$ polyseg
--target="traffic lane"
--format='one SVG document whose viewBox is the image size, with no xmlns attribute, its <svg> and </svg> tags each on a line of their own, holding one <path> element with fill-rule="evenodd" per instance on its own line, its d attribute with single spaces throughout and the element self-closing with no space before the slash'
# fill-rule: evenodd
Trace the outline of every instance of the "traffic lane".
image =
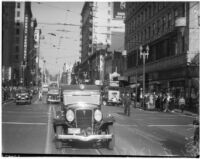
<svg viewBox="0 0 200 159">
<path fill-rule="evenodd" d="M 77 141 L 71 142 L 63 142 L 63 148 L 60 150 L 56 149 L 55 144 L 55 134 L 53 129 L 51 129 L 50 142 L 48 145 L 49 145 L 49 150 L 51 150 L 50 154 L 60 154 L 61 156 L 64 155 L 78 155 L 82 156 L 95 155 L 95 156 L 102 155 L 115 155 L 116 153 L 116 152 L 112 150 L 107 150 L 109 149 L 105 148 L 105 144 L 102 142 L 97 143 L 95 142 L 87 143 L 89 142 L 81 142 Z M 55 104 L 51 103 L 53 104 L 48 104 L 52 106 L 52 120 L 56 115 L 56 111 L 59 111 L 61 107 L 60 106 L 59 104 Z"/>
<path fill-rule="evenodd" d="M 3 153 L 29 153 L 44 154 L 45 150 L 45 145 L 47 130 L 48 117 L 50 114 L 50 110 L 49 112 L 47 111 L 51 109 L 46 105 L 40 104 L 32 104 L 35 105 L 31 107 L 26 105 L 23 105 L 20 107 L 13 105 L 6 107 L 7 108 L 2 111 L 3 116 L 2 121 L 2 127 L 3 149 Z"/>
<path fill-rule="evenodd" d="M 124 137 L 123 136 L 128 131 L 122 132 L 125 128 L 125 130 L 129 130 L 131 128 L 135 130 L 134 133 L 139 131 L 141 136 L 137 136 L 142 139 L 145 135 L 146 136 L 148 137 L 146 141 L 144 139 L 143 143 L 148 143 L 148 140 L 156 142 L 158 142 L 163 149 L 164 150 L 162 154 L 173 155 L 186 155 L 185 152 L 185 141 L 186 143 L 185 137 L 189 137 L 192 133 L 191 126 L 193 125 L 187 125 L 192 122 L 192 118 L 184 116 L 177 116 L 174 114 L 162 113 L 156 112 L 142 111 L 138 111 L 138 109 L 133 109 L 132 112 L 131 117 L 124 116 L 122 112 L 123 109 L 122 109 L 115 107 L 103 107 L 104 111 L 114 114 L 115 117 L 117 122 L 116 121 L 115 127 L 119 129 L 118 127 L 124 127 L 117 131 L 121 133 L 118 134 L 119 139 Z M 153 152 L 160 155 L 159 151 L 153 151 L 138 144 L 137 143 L 137 147 L 141 147 L 139 149 L 143 148 L 149 151 L 149 154 Z M 124 138 L 127 140 L 126 136 L 131 136 L 128 133 Z M 150 146 L 152 147 L 153 143 L 150 143 L 149 147 Z M 128 137 L 128 142 L 132 141 Z M 157 121 L 154 125 L 151 123 L 155 123 L 155 119 Z M 153 147 L 156 147 L 155 143 Z M 132 145 L 130 144 L 129 148 Z M 138 137 L 133 137 L 136 138 Z"/>
</svg>

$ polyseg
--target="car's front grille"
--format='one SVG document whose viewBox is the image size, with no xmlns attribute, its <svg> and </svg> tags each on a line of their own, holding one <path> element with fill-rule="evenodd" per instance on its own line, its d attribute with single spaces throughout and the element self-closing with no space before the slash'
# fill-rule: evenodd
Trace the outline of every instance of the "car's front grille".
<svg viewBox="0 0 200 159">
<path fill-rule="evenodd" d="M 92 127 L 92 110 L 86 109 L 82 110 L 76 110 L 76 117 L 77 127 L 79 128 L 86 129 L 90 127 L 91 129 Z"/>
</svg>

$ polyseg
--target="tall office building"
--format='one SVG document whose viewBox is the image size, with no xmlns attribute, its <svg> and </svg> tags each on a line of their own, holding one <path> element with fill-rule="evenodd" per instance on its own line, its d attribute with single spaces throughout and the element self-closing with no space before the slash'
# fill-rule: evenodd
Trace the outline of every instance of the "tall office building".
<svg viewBox="0 0 200 159">
<path fill-rule="evenodd" d="M 14 22 L 15 14 L 15 3 L 13 2 L 2 2 L 2 81 L 4 85 L 8 85 L 12 84 L 11 78 L 12 68 L 12 59 L 9 57 L 12 57 L 13 49 L 13 44 L 14 36 L 13 36 L 15 29 L 14 31 L 15 20 Z"/>
<path fill-rule="evenodd" d="M 177 97 L 183 94 L 187 99 L 198 95 L 199 75 L 199 68 L 200 38 L 199 13 L 199 8 L 200 10 L 199 2 L 126 2 L 126 9 L 125 32 L 125 45 L 128 55 L 128 61 L 126 74 L 129 78 L 129 82 L 132 84 L 141 83 L 142 87 L 143 62 L 139 55 L 139 47 L 141 44 L 144 48 L 148 45 L 150 47 L 148 60 L 146 58 L 146 70 L 145 74 L 146 78 L 146 86 L 148 91 L 159 91 L 172 92 Z"/>
<path fill-rule="evenodd" d="M 123 38 L 124 40 L 124 33 L 125 27 L 123 22 L 125 13 L 123 8 L 120 2 L 85 2 L 81 14 L 82 18 L 81 37 L 82 35 L 81 41 L 82 45 L 81 46 L 81 65 L 82 71 L 81 69 L 82 74 L 86 74 L 93 81 L 98 79 L 102 80 L 103 76 L 102 72 L 104 68 L 104 63 L 103 56 L 109 51 L 119 50 L 123 50 L 124 43 Z"/>
</svg>

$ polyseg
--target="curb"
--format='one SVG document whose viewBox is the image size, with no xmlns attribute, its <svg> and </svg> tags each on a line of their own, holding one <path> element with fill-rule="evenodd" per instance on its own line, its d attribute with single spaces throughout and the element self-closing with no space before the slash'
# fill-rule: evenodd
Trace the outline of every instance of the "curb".
<svg viewBox="0 0 200 159">
<path fill-rule="evenodd" d="M 182 113 L 177 110 L 174 110 L 174 113 L 182 114 L 190 116 L 196 116 L 199 115 L 194 113 L 184 112 Z"/>
</svg>

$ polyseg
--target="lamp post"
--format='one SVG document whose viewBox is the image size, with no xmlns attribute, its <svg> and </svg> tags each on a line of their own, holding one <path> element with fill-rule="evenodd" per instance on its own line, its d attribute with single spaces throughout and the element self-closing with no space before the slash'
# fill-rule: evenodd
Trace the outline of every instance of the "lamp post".
<svg viewBox="0 0 200 159">
<path fill-rule="evenodd" d="M 143 101 L 143 108 L 145 108 L 145 101 L 144 97 L 145 93 L 145 59 L 147 58 L 148 60 L 149 52 L 149 47 L 147 44 L 146 49 L 144 52 L 142 45 L 141 47 L 140 45 L 140 58 L 143 58 L 143 95 L 142 93 Z"/>
</svg>

